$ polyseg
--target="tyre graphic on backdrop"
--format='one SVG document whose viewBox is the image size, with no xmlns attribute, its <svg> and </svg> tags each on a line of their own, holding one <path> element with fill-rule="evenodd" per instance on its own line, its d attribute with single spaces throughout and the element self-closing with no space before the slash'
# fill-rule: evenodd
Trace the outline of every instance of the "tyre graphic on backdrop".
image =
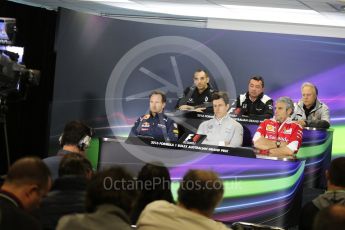
<svg viewBox="0 0 345 230">
<path fill-rule="evenodd" d="M 216 53 L 206 46 L 198 41 L 184 37 L 178 36 L 160 36 L 144 41 L 134 47 L 125 54 L 116 65 L 113 70 L 108 81 L 105 96 L 105 103 L 108 122 L 114 136 L 124 136 L 124 131 L 118 127 L 127 127 L 127 135 L 135 120 L 128 120 L 128 118 L 136 118 L 148 112 L 149 103 L 148 96 L 152 90 L 161 90 L 167 94 L 167 105 L 166 109 L 173 109 L 173 105 L 177 97 L 182 94 L 184 88 L 191 84 L 192 80 L 192 76 L 195 69 L 190 70 L 194 66 L 208 70 L 213 81 L 217 85 L 219 90 L 223 90 L 228 92 L 230 98 L 236 98 L 236 92 L 233 79 L 229 70 L 223 61 Z M 126 145 L 127 151 L 134 155 L 138 158 L 145 162 L 160 161 L 167 166 L 171 166 L 192 161 L 197 157 L 200 158 L 200 154 L 193 152 L 187 154 L 180 154 L 176 151 L 162 149 L 154 152 L 146 150 L 140 146 L 131 145 L 131 146 Z M 182 84 L 187 79 L 189 83 Z"/>
</svg>

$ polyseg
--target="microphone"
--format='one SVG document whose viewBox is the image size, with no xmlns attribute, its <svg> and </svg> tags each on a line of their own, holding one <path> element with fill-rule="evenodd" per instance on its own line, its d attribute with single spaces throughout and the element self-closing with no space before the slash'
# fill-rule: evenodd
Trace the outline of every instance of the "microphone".
<svg viewBox="0 0 345 230">
<path fill-rule="evenodd" d="M 242 113 L 242 109 L 240 108 L 236 108 L 234 112 L 235 115 L 240 116 Z"/>
</svg>

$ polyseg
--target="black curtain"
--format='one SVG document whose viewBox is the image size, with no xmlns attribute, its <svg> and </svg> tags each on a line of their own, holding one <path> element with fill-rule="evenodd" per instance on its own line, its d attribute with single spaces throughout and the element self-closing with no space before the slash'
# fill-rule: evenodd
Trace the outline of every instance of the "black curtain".
<svg viewBox="0 0 345 230">
<path fill-rule="evenodd" d="M 28 6 L 16 3 L 5 1 L 0 1 L 0 17 L 5 17 L 16 18 L 17 28 L 17 33 L 15 45 L 24 47 L 24 57 L 23 61 L 27 68 L 32 69 L 37 69 L 41 71 L 41 78 L 39 86 L 29 88 L 25 100 L 13 100 L 8 103 L 8 111 L 6 114 L 11 164 L 17 159 L 29 155 L 34 155 L 42 158 L 46 156 L 48 152 L 50 108 L 52 100 L 54 79 L 55 59 L 54 45 L 55 37 L 55 31 L 57 19 L 57 12 L 41 8 Z M 3 125 L 1 122 L 0 137 L 0 174 L 5 174 L 7 170 L 7 163 L 4 138 Z"/>
</svg>

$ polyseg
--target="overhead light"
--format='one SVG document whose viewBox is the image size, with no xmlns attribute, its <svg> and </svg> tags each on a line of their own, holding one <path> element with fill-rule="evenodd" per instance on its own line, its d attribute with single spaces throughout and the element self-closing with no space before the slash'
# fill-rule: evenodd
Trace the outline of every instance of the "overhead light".
<svg viewBox="0 0 345 230">
<path fill-rule="evenodd" d="M 101 0 L 93 1 L 97 2 L 115 7 L 139 11 L 163 14 L 182 16 L 196 17 L 220 19 L 233 19 L 237 20 L 260 21 L 286 23 L 315 25 L 336 26 L 345 27 L 345 19 L 335 15 L 320 13 L 310 9 L 277 8 L 271 7 L 247 6 L 240 5 L 220 4 L 221 5 L 209 4 L 182 3 L 167 1 L 140 1 L 118 0 Z"/>
<path fill-rule="evenodd" d="M 228 5 L 222 5 L 230 11 L 230 17 L 238 19 L 250 20 L 267 21 L 273 21 L 295 23 L 300 23 L 313 24 L 319 22 L 323 17 L 318 12 L 311 10 L 300 9 L 282 8 L 266 7 L 252 6 Z"/>
<path fill-rule="evenodd" d="M 133 3 L 133 1 L 127 0 L 93 0 L 93 2 L 97 2 L 104 3 L 110 5 L 115 5 L 117 3 Z M 84 0 L 80 0 L 82 1 Z M 89 0 L 85 0 L 87 1 Z"/>
</svg>

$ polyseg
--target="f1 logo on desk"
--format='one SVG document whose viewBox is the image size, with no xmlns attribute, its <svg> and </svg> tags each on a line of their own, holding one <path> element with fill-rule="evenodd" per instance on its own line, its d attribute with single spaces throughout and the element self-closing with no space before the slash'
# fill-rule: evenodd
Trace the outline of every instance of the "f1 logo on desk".
<svg viewBox="0 0 345 230">
<path fill-rule="evenodd" d="M 194 134 L 188 134 L 188 136 L 184 139 L 183 144 L 201 144 L 201 143 L 206 137 L 206 135 Z"/>
</svg>

